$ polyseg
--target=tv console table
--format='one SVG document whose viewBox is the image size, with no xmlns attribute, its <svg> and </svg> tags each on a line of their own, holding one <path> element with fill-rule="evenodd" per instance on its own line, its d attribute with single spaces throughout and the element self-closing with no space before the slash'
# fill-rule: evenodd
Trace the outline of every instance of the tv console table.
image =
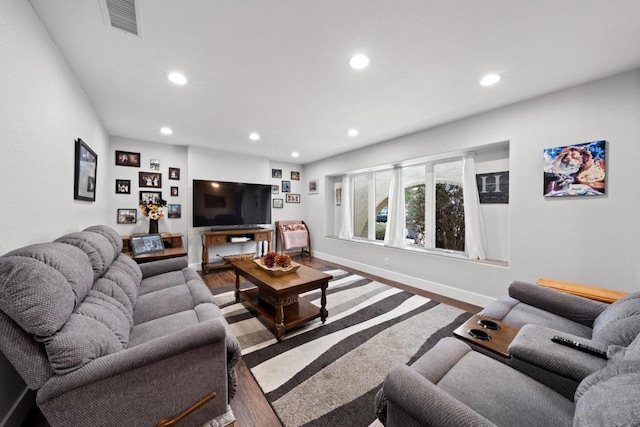
<svg viewBox="0 0 640 427">
<path fill-rule="evenodd" d="M 227 262 L 209 262 L 209 247 L 214 246 L 246 243 L 255 242 L 257 246 L 257 255 L 260 256 L 263 242 L 267 242 L 267 251 L 271 251 L 272 229 L 258 228 L 247 228 L 249 229 L 234 228 L 234 229 L 211 231 L 204 231 L 202 234 L 202 243 L 203 247 L 202 254 L 202 270 L 205 274 L 213 269 L 231 267 L 231 263 Z M 237 241 L 232 241 L 232 239 L 242 238 L 247 240 Z"/>
</svg>

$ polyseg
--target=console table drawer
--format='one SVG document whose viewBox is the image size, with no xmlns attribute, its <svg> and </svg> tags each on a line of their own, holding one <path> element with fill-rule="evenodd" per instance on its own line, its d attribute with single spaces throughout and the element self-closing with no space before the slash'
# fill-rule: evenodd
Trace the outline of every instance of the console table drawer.
<svg viewBox="0 0 640 427">
<path fill-rule="evenodd" d="M 217 235 L 215 236 L 206 236 L 206 245 L 210 246 L 217 245 L 221 245 L 227 243 L 227 236 L 225 235 Z"/>
<path fill-rule="evenodd" d="M 271 232 L 266 232 L 264 233 L 255 233 L 255 241 L 265 241 L 270 240 L 271 234 Z"/>
</svg>

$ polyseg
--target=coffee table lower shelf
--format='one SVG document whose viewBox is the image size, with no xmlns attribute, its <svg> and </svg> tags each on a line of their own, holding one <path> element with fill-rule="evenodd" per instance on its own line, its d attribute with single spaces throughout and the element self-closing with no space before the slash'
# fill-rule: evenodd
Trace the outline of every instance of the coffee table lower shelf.
<svg viewBox="0 0 640 427">
<path fill-rule="evenodd" d="M 283 307 L 284 313 L 284 323 L 285 331 L 289 330 L 316 318 L 321 318 L 320 308 L 300 297 L 296 303 Z M 266 322 L 273 330 L 274 334 L 277 334 L 276 321 L 276 308 L 265 301 L 260 299 L 258 288 L 254 287 L 241 291 L 240 294 L 241 299 L 245 301 L 249 307 L 259 315 L 259 318 Z"/>
</svg>

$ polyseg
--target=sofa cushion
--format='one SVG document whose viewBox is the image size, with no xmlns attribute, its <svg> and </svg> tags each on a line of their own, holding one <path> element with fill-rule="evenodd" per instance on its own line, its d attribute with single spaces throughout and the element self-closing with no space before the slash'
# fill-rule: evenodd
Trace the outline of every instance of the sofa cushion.
<svg viewBox="0 0 640 427">
<path fill-rule="evenodd" d="M 153 292 L 184 284 L 188 281 L 182 271 L 172 271 L 147 277 L 142 280 L 139 288 L 138 295 L 141 296 Z"/>
<path fill-rule="evenodd" d="M 100 278 L 94 284 L 92 291 L 101 293 L 117 301 L 124 309 L 130 324 L 130 327 L 133 326 L 133 306 L 129 297 L 118 284 L 108 279 Z"/>
<path fill-rule="evenodd" d="M 86 254 L 78 248 L 60 243 L 45 243 L 24 247 L 0 257 L 0 309 L 30 334 L 48 336 L 59 330 L 71 315 L 74 309 L 85 297 L 93 282 L 93 273 L 91 264 Z"/>
<path fill-rule="evenodd" d="M 114 299 L 100 292 L 90 291 L 85 299 L 71 317 L 57 333 L 47 337 L 35 337 L 39 341 L 44 343 L 51 367 L 56 374 L 64 374 L 76 370 L 92 360 L 121 350 L 127 346 L 129 338 L 130 326 L 130 320 L 127 316 L 127 310 Z"/>
<path fill-rule="evenodd" d="M 593 330 L 593 340 L 602 342 L 606 344 L 612 345 L 628 346 L 640 333 L 640 292 L 636 292 L 625 297 L 615 302 L 605 309 L 595 320 Z"/>
<path fill-rule="evenodd" d="M 208 290 L 201 281 L 189 281 L 189 282 L 145 294 L 139 296 L 134 311 L 134 324 L 138 325 L 145 322 L 183 311 L 192 310 L 199 304 L 206 303 L 214 303 L 213 295 Z"/>
<path fill-rule="evenodd" d="M 112 228 L 105 225 L 95 225 L 87 228 L 82 231 L 88 231 L 96 233 L 101 235 L 105 237 L 111 244 L 116 254 L 121 252 L 123 246 L 122 237 Z"/>
<path fill-rule="evenodd" d="M 627 426 L 636 425 L 640 419 L 640 362 L 634 361 L 614 364 L 591 375 L 583 380 L 576 393 L 576 406 L 574 418 L 574 426 Z"/>
<path fill-rule="evenodd" d="M 124 254 L 120 254 L 114 261 L 111 266 L 111 268 L 117 268 L 132 276 L 139 287 L 140 283 L 142 279 L 142 272 L 139 265 L 129 256 Z"/>
<path fill-rule="evenodd" d="M 104 273 L 114 260 L 117 254 L 114 250 L 114 248 L 108 239 L 102 235 L 97 233 L 84 231 L 82 232 L 70 233 L 55 240 L 55 242 L 65 243 L 77 247 L 86 253 L 89 257 L 94 271 L 93 280 L 97 279 Z"/>
<path fill-rule="evenodd" d="M 138 296 L 139 282 L 136 277 L 128 273 L 117 265 L 108 268 L 102 277 L 104 279 L 111 281 L 121 288 L 129 300 L 131 305 L 135 306 Z"/>
</svg>

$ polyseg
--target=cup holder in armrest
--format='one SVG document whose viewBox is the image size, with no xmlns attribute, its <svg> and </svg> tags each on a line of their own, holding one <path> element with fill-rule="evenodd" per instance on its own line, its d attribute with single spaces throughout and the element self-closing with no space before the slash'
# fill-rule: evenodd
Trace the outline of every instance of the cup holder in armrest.
<svg viewBox="0 0 640 427">
<path fill-rule="evenodd" d="M 484 328 L 492 330 L 499 330 L 501 329 L 499 325 L 495 322 L 490 320 L 482 319 L 477 322 L 478 324 Z"/>
<path fill-rule="evenodd" d="M 482 330 L 478 329 L 469 329 L 468 334 L 472 337 L 481 340 L 490 340 L 491 336 L 486 332 Z"/>
</svg>

